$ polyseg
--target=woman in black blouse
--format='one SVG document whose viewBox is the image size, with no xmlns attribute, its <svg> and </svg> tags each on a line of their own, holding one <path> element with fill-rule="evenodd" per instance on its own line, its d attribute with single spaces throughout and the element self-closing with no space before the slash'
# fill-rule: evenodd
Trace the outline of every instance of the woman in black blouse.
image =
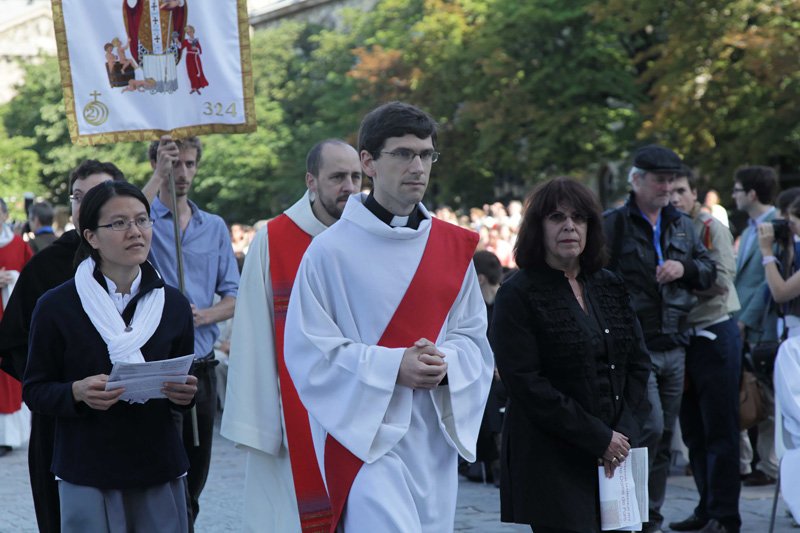
<svg viewBox="0 0 800 533">
<path fill-rule="evenodd" d="M 627 456 L 640 431 L 633 411 L 650 408 L 645 394 L 650 364 L 639 325 L 622 280 L 602 267 L 606 256 L 599 203 L 587 187 L 570 178 L 557 178 L 538 187 L 529 199 L 515 248 L 516 260 L 521 270 L 501 287 L 496 298 L 491 337 L 497 366 L 509 396 L 503 430 L 503 451 L 501 461 L 501 508 L 503 521 L 531 524 L 537 532 L 599 532 L 598 465 L 602 464 L 608 477 Z"/>
</svg>

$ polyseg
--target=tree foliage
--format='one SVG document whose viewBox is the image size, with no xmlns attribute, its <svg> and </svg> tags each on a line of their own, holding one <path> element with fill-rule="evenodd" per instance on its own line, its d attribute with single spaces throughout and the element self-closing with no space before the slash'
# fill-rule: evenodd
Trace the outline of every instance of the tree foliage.
<svg viewBox="0 0 800 533">
<path fill-rule="evenodd" d="M 800 137 L 800 79 L 794 63 L 799 51 L 800 4 L 792 1 L 716 0 L 665 2 L 654 0 L 534 0 L 519 3 L 502 0 L 381 0 L 372 11 L 346 10 L 337 29 L 292 20 L 254 34 L 252 41 L 258 131 L 248 135 L 208 135 L 193 197 L 200 205 L 232 221 L 248 222 L 275 215 L 294 201 L 304 188 L 305 153 L 316 141 L 337 136 L 355 144 L 359 121 L 367 110 L 395 98 L 419 105 L 439 122 L 441 159 L 434 168 L 428 203 L 467 206 L 524 194 L 536 181 L 565 173 L 588 181 L 623 162 L 638 144 L 656 140 L 675 148 L 719 186 L 728 182 L 732 169 L 743 163 L 772 163 L 787 171 L 799 163 L 795 148 Z M 68 171 L 87 156 L 116 162 L 133 182 L 142 184 L 151 173 L 143 142 L 80 149 L 69 144 L 56 60 L 48 59 L 26 67 L 27 75 L 17 97 L 0 110 L 6 134 L 0 138 L 0 153 L 6 162 L 2 193 L 32 187 L 38 195 L 64 201 Z"/>
<path fill-rule="evenodd" d="M 733 170 L 741 164 L 768 164 L 777 166 L 785 172 L 792 171 L 800 161 L 796 155 L 800 129 L 800 78 L 795 59 L 800 51 L 800 4 L 789 0 L 765 1 L 743 0 L 730 1 L 672 2 L 614 0 L 596 4 L 598 18 L 618 21 L 622 39 L 630 43 L 637 42 L 631 59 L 639 66 L 639 83 L 647 98 L 640 107 L 644 117 L 639 138 L 658 140 L 674 147 L 707 176 L 713 186 L 729 188 Z"/>
</svg>

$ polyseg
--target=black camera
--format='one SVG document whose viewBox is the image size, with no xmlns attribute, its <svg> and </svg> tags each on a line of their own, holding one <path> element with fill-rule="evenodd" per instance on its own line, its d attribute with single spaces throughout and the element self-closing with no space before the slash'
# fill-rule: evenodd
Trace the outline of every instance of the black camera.
<svg viewBox="0 0 800 533">
<path fill-rule="evenodd" d="M 786 243 L 790 242 L 791 238 L 791 231 L 789 225 L 789 221 L 785 219 L 777 219 L 771 221 L 773 229 L 774 237 L 776 241 L 782 243 Z"/>
</svg>

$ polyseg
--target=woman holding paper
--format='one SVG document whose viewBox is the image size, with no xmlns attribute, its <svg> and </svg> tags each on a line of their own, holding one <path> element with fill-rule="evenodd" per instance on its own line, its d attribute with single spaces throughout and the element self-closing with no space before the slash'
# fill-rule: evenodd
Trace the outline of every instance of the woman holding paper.
<svg viewBox="0 0 800 533">
<path fill-rule="evenodd" d="M 135 404 L 120 400 L 125 389 L 105 390 L 114 363 L 141 363 L 191 354 L 193 350 L 192 314 L 188 301 L 174 288 L 166 286 L 147 260 L 152 234 L 148 202 L 137 188 L 125 182 L 108 181 L 91 189 L 81 200 L 79 223 L 82 232 L 78 255 L 86 257 L 78 266 L 75 278 L 44 294 L 33 312 L 28 363 L 23 382 L 23 398 L 32 410 L 56 417 L 56 435 L 52 471 L 59 481 L 62 532 L 121 531 L 188 532 L 187 511 L 183 479 L 189 463 L 171 414 L 171 406 L 190 406 L 196 390 L 196 378 L 188 376 L 185 383 L 163 383 L 162 397 Z"/>
<path fill-rule="evenodd" d="M 650 408 L 645 395 L 651 365 L 639 326 L 622 280 L 603 268 L 605 243 L 599 204 L 590 189 L 569 178 L 557 178 L 539 186 L 529 198 L 515 247 L 516 261 L 521 270 L 501 286 L 495 303 L 491 338 L 497 366 L 509 396 L 504 422 L 501 464 L 501 520 L 532 525 L 536 532 L 599 532 L 598 465 L 604 465 L 604 475 L 611 476 L 618 465 L 625 461 L 639 431 L 633 411 Z"/>
</svg>

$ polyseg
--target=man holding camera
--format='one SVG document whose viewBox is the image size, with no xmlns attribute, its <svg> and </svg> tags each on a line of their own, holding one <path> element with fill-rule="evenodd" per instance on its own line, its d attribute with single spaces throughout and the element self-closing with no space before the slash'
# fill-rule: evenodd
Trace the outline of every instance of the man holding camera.
<svg viewBox="0 0 800 533">
<path fill-rule="evenodd" d="M 777 211 L 772 204 L 778 185 L 777 175 L 772 168 L 764 166 L 748 166 L 737 169 L 734 176 L 735 181 L 732 196 L 739 210 L 745 211 L 749 215 L 748 226 L 741 235 L 737 257 L 737 274 L 734 282 L 741 306 L 739 313 L 735 316 L 743 341 L 751 347 L 760 342 L 773 341 L 777 339 L 776 312 L 771 308 L 772 300 L 765 282 L 763 258 L 758 245 L 757 224 L 774 221 Z M 774 419 L 772 415 L 758 425 L 758 447 L 759 461 L 751 473 L 750 466 L 753 457 L 752 448 L 746 433 L 742 432 L 740 459 L 741 474 L 748 474 L 744 481 L 744 486 L 760 486 L 775 483 L 778 468 L 774 445 Z M 770 401 L 766 408 L 770 413 L 774 410 Z"/>
</svg>

